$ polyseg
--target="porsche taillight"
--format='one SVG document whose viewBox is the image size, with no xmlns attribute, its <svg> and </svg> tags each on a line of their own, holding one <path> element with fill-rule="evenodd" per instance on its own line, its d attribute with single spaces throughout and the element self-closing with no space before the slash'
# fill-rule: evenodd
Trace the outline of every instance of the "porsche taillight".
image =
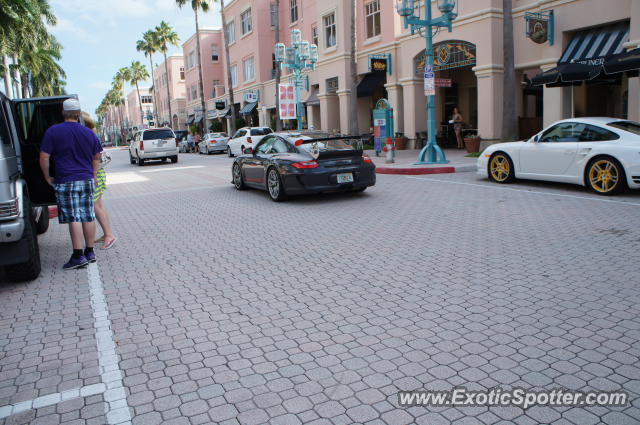
<svg viewBox="0 0 640 425">
<path fill-rule="evenodd" d="M 319 167 L 319 163 L 314 160 L 310 160 L 312 161 L 300 162 L 293 163 L 291 164 L 294 168 L 303 169 L 310 169 Z"/>
<path fill-rule="evenodd" d="M 373 161 L 369 156 L 365 155 L 363 155 L 363 162 L 368 163 L 373 163 Z"/>
</svg>

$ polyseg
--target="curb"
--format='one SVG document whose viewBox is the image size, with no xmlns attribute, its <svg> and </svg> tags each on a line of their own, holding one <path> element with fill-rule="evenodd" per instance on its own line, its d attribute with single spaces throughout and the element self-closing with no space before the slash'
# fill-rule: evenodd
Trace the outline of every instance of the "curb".
<svg viewBox="0 0 640 425">
<path fill-rule="evenodd" d="M 464 165 L 455 167 L 451 166 L 443 167 L 382 167 L 376 167 L 376 173 L 381 174 L 413 175 L 443 174 L 461 172 L 470 172 L 476 170 L 476 165 L 471 164 L 469 165 Z"/>
</svg>

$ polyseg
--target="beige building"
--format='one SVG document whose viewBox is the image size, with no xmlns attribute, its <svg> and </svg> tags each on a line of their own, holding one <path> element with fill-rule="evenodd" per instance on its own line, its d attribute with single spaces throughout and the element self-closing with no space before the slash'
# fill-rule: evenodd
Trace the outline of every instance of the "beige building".
<svg viewBox="0 0 640 425">
<path fill-rule="evenodd" d="M 137 128 L 135 129 L 147 128 L 155 125 L 154 117 L 153 98 L 150 87 L 139 87 L 139 99 L 138 96 L 138 90 L 132 89 L 127 96 L 127 106 L 128 128 L 131 129 Z M 142 105 L 142 114 L 140 108 Z"/>
<path fill-rule="evenodd" d="M 153 74 L 154 78 L 154 89 L 156 100 L 155 105 L 157 109 L 158 119 L 158 125 L 167 125 L 177 130 L 184 128 L 186 119 L 185 74 L 184 59 L 182 55 L 170 55 L 167 59 L 168 76 L 165 67 L 164 61 L 156 67 Z"/>
<path fill-rule="evenodd" d="M 640 45 L 640 0 L 513 0 L 513 15 L 516 72 L 519 86 L 516 103 L 521 136 L 525 137 L 554 121 L 574 115 L 609 115 L 638 119 L 640 115 L 639 85 L 637 71 L 608 75 L 602 71 L 602 63 L 615 55 Z M 358 96 L 360 133 L 368 133 L 372 122 L 372 109 L 379 98 L 387 98 L 394 110 L 395 130 L 420 145 L 426 136 L 426 101 L 423 85 L 425 39 L 405 28 L 392 0 L 358 0 L 357 12 L 358 32 L 357 49 L 359 84 L 352 87 L 349 72 L 349 34 L 350 9 L 344 0 L 282 0 L 279 12 L 281 40 L 288 46 L 290 29 L 299 28 L 304 38 L 319 45 L 320 60 L 315 70 L 308 73 L 310 89 L 302 94 L 305 105 L 305 125 L 329 131 L 348 132 L 350 118 L 348 112 L 349 96 Z M 458 9 L 452 32 L 442 29 L 434 38 L 436 59 L 435 68 L 440 87 L 435 91 L 439 141 L 445 145 L 450 141 L 451 129 L 448 123 L 454 105 L 461 109 L 466 128 L 479 132 L 484 140 L 497 140 L 501 137 L 503 90 L 503 17 L 501 0 L 458 0 Z M 236 110 L 241 111 L 259 95 L 255 107 L 260 125 L 271 125 L 275 116 L 275 84 L 273 78 L 273 50 L 275 35 L 270 4 L 260 0 L 233 0 L 226 5 L 225 12 L 233 30 L 230 52 L 234 75 Z M 565 61 L 584 62 L 593 69 L 573 74 Z M 545 85 L 540 83 L 550 79 L 554 68 L 560 69 L 557 80 Z M 431 1 L 433 17 L 440 16 L 436 1 Z M 540 35 L 550 35 L 553 28 L 553 44 Z M 568 83 L 564 80 L 578 76 L 578 80 Z M 553 25 L 545 22 L 553 14 Z M 545 77 L 535 77 L 546 71 Z M 290 79 L 284 74 L 283 83 Z M 420 16 L 425 16 L 422 6 Z"/>
</svg>

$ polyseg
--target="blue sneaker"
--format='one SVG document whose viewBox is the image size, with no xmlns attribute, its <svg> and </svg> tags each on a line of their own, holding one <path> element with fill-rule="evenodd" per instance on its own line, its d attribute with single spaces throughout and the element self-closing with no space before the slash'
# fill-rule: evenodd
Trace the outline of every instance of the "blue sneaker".
<svg viewBox="0 0 640 425">
<path fill-rule="evenodd" d="M 94 263 L 98 260 L 96 260 L 96 255 L 94 251 L 88 252 L 85 251 L 84 255 L 89 263 Z"/>
<path fill-rule="evenodd" d="M 63 267 L 64 270 L 69 270 L 81 268 L 86 266 L 86 265 L 90 263 L 84 255 L 78 258 L 74 258 L 73 255 L 71 258 Z"/>
</svg>

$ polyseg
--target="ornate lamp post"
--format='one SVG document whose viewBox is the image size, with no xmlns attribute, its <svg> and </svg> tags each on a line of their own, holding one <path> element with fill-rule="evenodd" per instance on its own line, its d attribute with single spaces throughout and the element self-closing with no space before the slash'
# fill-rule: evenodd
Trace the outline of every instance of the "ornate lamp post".
<svg viewBox="0 0 640 425">
<path fill-rule="evenodd" d="M 301 98 L 302 76 L 302 71 L 306 69 L 313 70 L 318 59 L 318 48 L 315 44 L 311 44 L 307 41 L 302 41 L 301 31 L 297 29 L 291 30 L 291 47 L 286 47 L 282 42 L 275 45 L 275 59 L 280 65 L 282 69 L 288 68 L 292 71 L 294 75 L 296 99 L 297 106 L 296 110 L 297 122 L 297 129 L 302 131 L 302 105 Z"/>
<path fill-rule="evenodd" d="M 443 15 L 437 18 L 432 18 L 431 0 L 424 0 L 426 18 L 422 20 L 416 10 L 419 6 L 420 0 L 396 0 L 396 7 L 398 14 L 404 18 L 405 27 L 411 27 L 412 34 L 416 31 L 426 38 L 425 71 L 425 77 L 433 78 L 433 69 L 434 57 L 433 46 L 434 26 L 437 34 L 442 27 L 447 28 L 450 33 L 452 29 L 452 21 L 458 16 L 455 0 L 437 0 L 437 7 Z M 417 164 L 449 163 L 443 151 L 438 145 L 436 138 L 435 103 L 435 95 L 427 94 L 427 103 L 428 139 L 427 145 L 420 152 Z M 424 27 L 424 35 L 422 30 Z"/>
</svg>

